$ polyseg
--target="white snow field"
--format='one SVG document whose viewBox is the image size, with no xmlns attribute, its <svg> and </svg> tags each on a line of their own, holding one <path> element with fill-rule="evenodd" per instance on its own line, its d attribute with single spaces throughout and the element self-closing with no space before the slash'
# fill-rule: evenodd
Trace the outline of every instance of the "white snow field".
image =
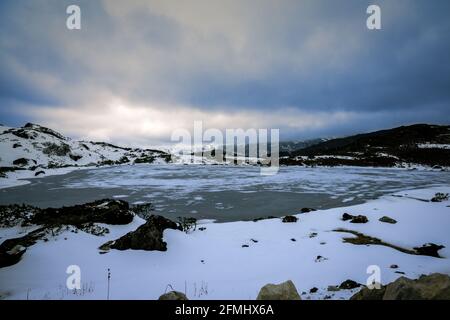
<svg viewBox="0 0 450 320">
<path fill-rule="evenodd" d="M 298 214 L 298 223 L 282 223 L 280 219 L 264 220 L 256 222 L 240 222 L 218 223 L 203 221 L 201 226 L 207 229 L 186 234 L 180 231 L 166 230 L 163 237 L 169 246 L 167 252 L 130 250 L 124 251 L 113 250 L 101 255 L 97 247 L 136 228 L 145 221 L 136 217 L 131 224 L 123 226 L 107 226 L 111 232 L 105 236 L 95 236 L 81 232 L 75 233 L 67 232 L 28 248 L 21 261 L 15 265 L 0 269 L 0 295 L 5 299 L 105 299 L 107 294 L 107 268 L 111 270 L 110 299 L 156 299 L 167 290 L 174 289 L 186 293 L 189 299 L 255 299 L 261 287 L 268 283 L 278 283 L 291 279 L 304 299 L 348 299 L 356 290 L 343 290 L 336 292 L 328 292 L 327 287 L 351 279 L 364 284 L 369 275 L 365 272 L 370 265 L 378 265 L 381 270 L 381 283 L 389 283 L 402 275 L 395 271 L 404 272 L 407 277 L 413 278 L 435 272 L 450 274 L 450 201 L 436 202 L 424 202 L 438 192 L 450 192 L 449 185 L 401 192 L 358 205 Z M 354 237 L 345 233 L 333 232 L 337 227 L 355 230 L 405 248 L 411 248 L 431 242 L 447 247 L 439 251 L 443 258 L 405 254 L 389 247 L 374 245 L 356 245 L 343 242 L 342 237 Z M 70 265 L 78 265 L 81 269 L 82 289 L 75 292 L 66 288 L 66 268 Z M 354 224 L 340 219 L 344 212 L 367 215 L 369 222 L 365 224 Z M 0 229 L 1 240 L 17 236 L 19 229 Z M 383 223 L 377 219 L 386 215 L 397 220 L 396 224 Z M 317 293 L 309 294 L 309 289 L 318 287 Z M 398 265 L 398 269 L 390 269 L 393 264 Z"/>
</svg>

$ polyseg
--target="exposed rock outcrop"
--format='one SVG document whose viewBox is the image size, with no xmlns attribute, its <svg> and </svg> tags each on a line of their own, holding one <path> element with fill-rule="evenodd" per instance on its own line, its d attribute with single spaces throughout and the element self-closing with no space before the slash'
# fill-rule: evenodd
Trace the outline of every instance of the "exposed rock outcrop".
<svg viewBox="0 0 450 320">
<path fill-rule="evenodd" d="M 440 250 L 444 248 L 445 248 L 445 246 L 439 245 L 437 245 L 433 243 L 428 243 L 426 244 L 425 244 L 420 247 L 416 247 L 412 248 L 420 255 L 423 255 L 435 257 L 441 257 L 438 252 Z"/>
<path fill-rule="evenodd" d="M 302 300 L 295 286 L 291 280 L 286 281 L 280 284 L 268 284 L 262 287 L 257 297 L 257 300 Z"/>
<path fill-rule="evenodd" d="M 146 223 L 140 226 L 134 231 L 128 233 L 116 240 L 101 246 L 101 250 L 107 250 L 108 248 L 120 250 L 126 250 L 128 249 L 153 251 L 151 250 L 163 251 L 167 251 L 167 244 L 163 240 L 163 233 L 165 229 L 181 230 L 181 228 L 174 222 L 161 216 L 151 215 Z"/>
<path fill-rule="evenodd" d="M 185 294 L 177 291 L 171 291 L 169 292 L 164 294 L 160 296 L 158 300 L 189 300 Z"/>
<path fill-rule="evenodd" d="M 127 202 L 120 200 L 114 200 L 104 199 L 85 204 L 58 208 L 49 208 L 38 211 L 36 213 L 30 220 L 30 224 L 43 225 L 71 225 L 78 226 L 87 223 L 102 223 L 114 225 L 128 224 L 133 220 L 134 214 L 129 208 L 129 206 Z"/>
<path fill-rule="evenodd" d="M 283 217 L 282 222 L 285 223 L 294 223 L 298 221 L 298 218 L 297 217 L 288 215 L 288 216 Z"/>
<path fill-rule="evenodd" d="M 351 300 L 450 300 L 450 277 L 444 274 L 434 273 L 429 275 L 425 275 L 416 280 L 409 279 L 405 277 L 401 277 L 386 286 L 382 286 L 381 289 L 370 289 L 366 287 L 351 297 Z"/>
<path fill-rule="evenodd" d="M 369 221 L 367 217 L 363 215 L 353 215 L 346 213 L 344 213 L 341 220 L 346 221 L 350 220 L 350 223 L 366 223 Z"/>
<path fill-rule="evenodd" d="M 352 280 L 348 279 L 340 284 L 339 289 L 348 290 L 356 288 L 361 286 L 362 285 Z"/>
<path fill-rule="evenodd" d="M 382 222 L 392 224 L 396 224 L 397 222 L 396 220 L 387 216 L 384 216 L 380 218 L 379 221 Z"/>
</svg>

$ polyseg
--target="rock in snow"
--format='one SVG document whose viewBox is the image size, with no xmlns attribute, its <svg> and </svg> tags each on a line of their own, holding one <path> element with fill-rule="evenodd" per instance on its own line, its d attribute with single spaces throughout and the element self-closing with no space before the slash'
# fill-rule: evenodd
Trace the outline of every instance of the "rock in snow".
<svg viewBox="0 0 450 320">
<path fill-rule="evenodd" d="M 417 247 L 413 248 L 419 255 L 423 255 L 435 257 L 440 257 L 438 251 L 444 248 L 445 248 L 445 246 L 439 245 L 437 245 L 433 243 L 427 243 L 420 247 Z"/>
<path fill-rule="evenodd" d="M 295 286 L 291 280 L 286 281 L 280 284 L 268 284 L 262 287 L 257 297 L 257 300 L 302 300 Z"/>
<path fill-rule="evenodd" d="M 350 220 L 350 223 L 366 223 L 369 221 L 367 217 L 363 215 L 359 215 L 355 216 L 347 213 L 344 213 L 342 217 L 342 220 L 345 221 Z"/>
<path fill-rule="evenodd" d="M 379 221 L 382 222 L 393 224 L 396 224 L 397 222 L 396 220 L 387 216 L 384 216 L 380 218 Z"/>
<path fill-rule="evenodd" d="M 370 289 L 366 287 L 351 297 L 351 300 L 450 300 L 450 276 L 438 273 L 434 273 L 429 275 L 423 276 L 416 280 L 409 279 L 405 277 L 401 277 L 386 286 L 383 286 L 379 289 Z"/>
<path fill-rule="evenodd" d="M 145 250 L 149 251 L 154 250 L 163 251 L 167 251 L 167 243 L 163 241 L 163 233 L 165 229 L 181 230 L 181 228 L 174 222 L 161 216 L 151 215 L 147 222 L 139 227 L 134 231 L 128 233 L 109 244 L 102 245 L 100 249 L 104 250 L 108 247 L 113 249 L 122 250 L 132 249 L 135 250 Z"/>
<path fill-rule="evenodd" d="M 176 291 L 171 291 L 169 292 L 164 294 L 160 296 L 158 300 L 189 300 L 184 293 L 183 293 Z"/>
<path fill-rule="evenodd" d="M 288 216 L 290 215 L 286 216 L 282 219 L 283 224 L 284 223 L 294 223 L 298 221 L 298 218 L 294 216 Z"/>
</svg>

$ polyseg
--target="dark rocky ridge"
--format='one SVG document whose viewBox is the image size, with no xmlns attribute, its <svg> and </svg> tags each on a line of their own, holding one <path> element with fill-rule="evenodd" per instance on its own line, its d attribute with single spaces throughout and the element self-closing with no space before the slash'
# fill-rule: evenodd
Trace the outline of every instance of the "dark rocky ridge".
<svg viewBox="0 0 450 320">
<path fill-rule="evenodd" d="M 280 159 L 280 164 L 287 165 L 328 166 L 337 166 L 341 165 L 358 166 L 390 167 L 405 163 L 433 166 L 450 166 L 450 149 L 432 148 L 419 148 L 417 144 L 450 144 L 450 126 L 443 126 L 423 124 L 415 124 L 417 125 L 406 126 L 385 130 L 362 134 L 355 135 L 343 138 L 333 139 L 298 150 L 289 153 L 287 157 Z M 341 159 L 340 156 L 354 157 L 352 159 Z M 327 158 L 316 158 L 323 155 L 331 156 Z M 297 159 L 298 156 L 303 156 L 308 159 Z"/>
</svg>

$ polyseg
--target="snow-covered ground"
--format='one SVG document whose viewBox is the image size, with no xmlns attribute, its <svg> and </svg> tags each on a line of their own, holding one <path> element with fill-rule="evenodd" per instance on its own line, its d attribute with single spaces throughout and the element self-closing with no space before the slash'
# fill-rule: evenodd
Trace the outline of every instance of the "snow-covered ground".
<svg viewBox="0 0 450 320">
<path fill-rule="evenodd" d="M 175 289 L 186 293 L 190 299 L 255 299 L 260 288 L 267 283 L 277 283 L 291 279 L 304 299 L 336 299 L 349 298 L 355 290 L 327 291 L 329 285 L 338 285 L 348 278 L 364 284 L 368 276 L 366 272 L 368 265 L 378 265 L 381 270 L 381 283 L 388 283 L 400 276 L 396 271 L 404 272 L 407 277 L 415 278 L 422 274 L 437 272 L 450 274 L 450 202 L 425 202 L 417 199 L 429 199 L 437 192 L 450 192 L 449 185 L 424 189 L 398 192 L 396 196 L 390 195 L 355 206 L 318 211 L 297 215 L 299 221 L 295 223 L 282 223 L 280 219 L 246 222 L 214 223 L 205 220 L 202 225 L 207 230 L 186 234 L 180 231 L 166 230 L 164 236 L 169 248 L 166 252 L 126 250 L 122 251 L 112 250 L 105 254 L 99 254 L 98 247 L 107 241 L 115 239 L 143 223 L 142 219 L 136 217 L 131 224 L 123 226 L 107 226 L 111 232 L 105 236 L 95 236 L 81 232 L 77 233 L 67 232 L 30 247 L 17 265 L 0 269 L 0 295 L 7 299 L 95 299 L 105 299 L 107 292 L 107 268 L 111 269 L 111 288 L 110 295 L 112 299 L 156 299 L 167 290 Z M 412 248 L 430 242 L 447 246 L 439 252 L 444 258 L 438 258 L 406 254 L 384 246 L 353 245 L 342 241 L 342 237 L 353 237 L 349 234 L 334 232 L 335 228 L 344 228 L 361 232 L 401 247 Z M 83 289 L 75 293 L 66 289 L 66 268 L 70 265 L 80 265 Z M 354 224 L 340 220 L 343 212 L 366 215 L 370 221 L 365 224 Z M 17 235 L 18 229 L 0 229 L 0 236 L 3 240 Z M 396 224 L 383 223 L 377 220 L 386 215 L 397 220 Z M 309 290 L 315 286 L 319 289 L 317 293 L 309 294 Z M 393 264 L 399 265 L 399 269 L 390 269 Z"/>
</svg>

